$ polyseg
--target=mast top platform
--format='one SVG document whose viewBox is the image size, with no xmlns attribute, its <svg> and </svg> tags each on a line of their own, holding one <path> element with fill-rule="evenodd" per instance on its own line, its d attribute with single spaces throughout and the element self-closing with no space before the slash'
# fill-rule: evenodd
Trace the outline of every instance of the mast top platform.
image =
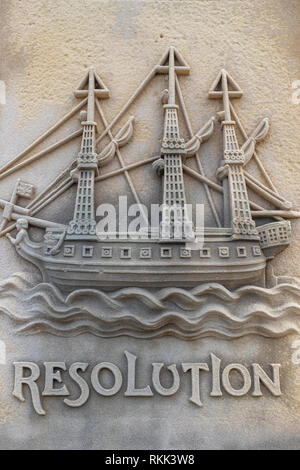
<svg viewBox="0 0 300 470">
<path fill-rule="evenodd" d="M 170 46 L 163 55 L 156 67 L 156 72 L 160 74 L 169 74 L 170 66 L 174 67 L 174 71 L 179 75 L 189 75 L 190 71 L 190 67 L 187 63 L 183 57 L 179 52 L 174 46 Z"/>
<path fill-rule="evenodd" d="M 109 90 L 106 86 L 103 81 L 94 69 L 93 67 L 90 67 L 84 77 L 80 82 L 77 88 L 74 92 L 75 97 L 80 99 L 83 98 L 88 97 L 89 92 L 93 91 L 94 96 L 101 99 L 105 99 L 109 98 Z"/>
<path fill-rule="evenodd" d="M 243 91 L 237 83 L 229 73 L 225 69 L 221 69 L 213 83 L 210 88 L 208 93 L 208 97 L 212 99 L 222 99 L 225 93 L 229 98 L 239 98 L 243 96 Z"/>
</svg>

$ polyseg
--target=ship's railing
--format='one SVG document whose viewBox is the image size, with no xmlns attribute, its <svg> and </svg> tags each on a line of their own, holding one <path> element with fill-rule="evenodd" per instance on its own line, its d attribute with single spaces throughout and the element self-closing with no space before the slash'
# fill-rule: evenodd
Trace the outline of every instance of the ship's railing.
<svg viewBox="0 0 300 470">
<path fill-rule="evenodd" d="M 273 246 L 289 244 L 291 241 L 291 226 L 289 221 L 280 221 L 258 226 L 257 228 L 260 238 L 260 245 L 262 249 L 267 248 Z"/>
</svg>

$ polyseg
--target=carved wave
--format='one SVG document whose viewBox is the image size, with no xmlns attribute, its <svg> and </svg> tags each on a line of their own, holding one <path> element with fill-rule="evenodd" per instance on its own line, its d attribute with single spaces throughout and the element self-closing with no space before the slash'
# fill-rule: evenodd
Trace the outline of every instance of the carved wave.
<svg viewBox="0 0 300 470">
<path fill-rule="evenodd" d="M 293 333 L 300 333 L 300 286 L 299 282 L 282 278 L 280 284 L 270 289 L 252 286 L 243 287 L 230 291 L 218 283 L 206 283 L 192 289 L 174 288 L 166 288 L 154 290 L 141 288 L 124 288 L 109 292 L 88 289 L 75 291 L 65 297 L 56 287 L 46 283 L 35 284 L 34 280 L 26 273 L 18 273 L 0 283 L 0 315 L 8 316 L 14 324 L 16 332 L 20 334 L 29 334 L 46 333 L 67 337 L 88 333 L 102 337 L 115 337 L 124 335 L 140 338 L 155 338 L 169 335 L 188 340 L 211 336 L 232 339 L 252 334 L 268 337 L 278 337 Z"/>
</svg>

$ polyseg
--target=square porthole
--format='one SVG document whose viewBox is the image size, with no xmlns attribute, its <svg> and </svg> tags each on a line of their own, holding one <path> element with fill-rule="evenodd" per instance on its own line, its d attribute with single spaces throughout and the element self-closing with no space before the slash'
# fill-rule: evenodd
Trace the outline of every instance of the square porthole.
<svg viewBox="0 0 300 470">
<path fill-rule="evenodd" d="M 245 247 L 237 247 L 237 256 L 240 257 L 247 257 L 247 251 Z"/>
<path fill-rule="evenodd" d="M 229 248 L 227 247 L 219 247 L 219 255 L 221 258 L 225 258 L 229 257 Z"/>
<path fill-rule="evenodd" d="M 211 252 L 210 248 L 202 248 L 204 249 L 200 249 L 200 257 L 203 258 L 210 258 L 211 256 Z"/>
<path fill-rule="evenodd" d="M 90 246 L 83 246 L 82 251 L 82 256 L 85 257 L 91 257 L 93 256 L 93 252 L 94 248 Z"/>
<path fill-rule="evenodd" d="M 162 258 L 171 258 L 172 254 L 172 249 L 170 248 L 161 248 L 161 252 L 160 253 Z"/>
<path fill-rule="evenodd" d="M 112 256 L 112 247 L 102 247 L 101 254 L 102 257 L 105 258 L 111 258 Z"/>
<path fill-rule="evenodd" d="M 253 246 L 255 247 L 252 247 L 254 257 L 255 256 L 260 256 L 261 254 L 261 248 L 258 246 Z"/>
<path fill-rule="evenodd" d="M 189 248 L 181 248 L 180 251 L 180 257 L 183 258 L 191 258 L 191 249 Z"/>
<path fill-rule="evenodd" d="M 63 255 L 66 257 L 73 257 L 75 253 L 75 246 L 73 245 L 65 245 L 64 248 Z"/>
<path fill-rule="evenodd" d="M 124 258 L 126 259 L 131 258 L 131 248 L 122 248 L 120 254 L 120 258 L 124 259 Z"/>
<path fill-rule="evenodd" d="M 151 258 L 152 256 L 152 252 L 151 248 L 143 248 L 141 249 L 140 250 L 140 258 Z"/>
</svg>

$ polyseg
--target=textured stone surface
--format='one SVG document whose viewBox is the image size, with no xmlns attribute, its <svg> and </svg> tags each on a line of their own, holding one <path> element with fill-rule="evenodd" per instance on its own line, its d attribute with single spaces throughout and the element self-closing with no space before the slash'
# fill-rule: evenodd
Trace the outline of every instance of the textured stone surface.
<svg viewBox="0 0 300 470">
<path fill-rule="evenodd" d="M 120 339 L 104 340 L 84 335 L 77 338 L 66 339 L 49 337 L 34 338 L 34 349 L 29 344 L 33 339 L 18 339 L 18 347 L 10 351 L 9 360 L 29 359 L 38 363 L 42 357 L 54 361 L 64 359 L 69 366 L 74 360 L 88 362 L 92 365 L 105 360 L 111 361 L 126 372 L 124 348 L 138 356 L 138 386 L 143 387 L 151 382 L 151 362 L 162 362 L 179 364 L 183 362 L 210 362 L 208 353 L 213 352 L 222 359 L 224 365 L 234 361 L 239 361 L 247 366 L 254 360 L 262 364 L 279 361 L 282 365 L 282 386 L 283 396 L 279 398 L 273 397 L 266 390 L 263 397 L 254 398 L 250 395 L 238 398 L 225 396 L 217 398 L 209 397 L 211 380 L 207 373 L 203 373 L 201 380 L 201 397 L 204 406 L 200 408 L 189 402 L 191 388 L 189 375 L 182 377 L 180 391 L 172 397 L 146 397 L 128 398 L 123 397 L 126 388 L 124 384 L 119 394 L 113 397 L 100 397 L 92 390 L 89 401 L 81 408 L 73 409 L 63 404 L 63 397 L 42 398 L 47 416 L 38 416 L 33 410 L 29 393 L 24 393 L 26 400 L 24 404 L 13 398 L 9 400 L 12 404 L 9 410 L 1 412 L 1 448 L 80 448 L 129 449 L 136 448 L 155 449 L 240 449 L 299 448 L 299 415 L 300 407 L 299 384 L 299 366 L 291 365 L 290 339 L 278 341 L 257 339 L 250 337 L 232 342 L 205 340 L 189 343 L 168 338 L 147 342 L 130 339 Z M 8 366 L 4 375 L 8 388 L 12 388 L 12 367 Z M 78 389 L 74 384 L 70 386 L 72 398 L 78 395 Z M 67 374 L 63 373 L 64 379 L 68 385 Z"/>
<path fill-rule="evenodd" d="M 108 120 L 112 118 L 169 45 L 174 44 L 192 66 L 192 74 L 181 81 L 194 128 L 198 127 L 219 108 L 219 103 L 207 100 L 207 92 L 219 69 L 224 66 L 232 73 L 245 92 L 244 97 L 236 102 L 236 108 L 249 132 L 261 117 L 269 116 L 272 127 L 269 137 L 260 145 L 259 152 L 281 194 L 293 202 L 296 208 L 300 206 L 298 183 L 295 173 L 299 170 L 299 158 L 297 134 L 299 127 L 300 107 L 292 103 L 292 82 L 299 78 L 299 7 L 297 0 L 261 1 L 250 0 L 246 2 L 237 0 L 215 1 L 100 1 L 61 1 L 56 3 L 44 1 L 2 1 L 2 13 L 1 43 L 3 51 L 2 76 L 7 86 L 7 105 L 2 109 L 1 126 L 2 162 L 7 161 L 67 110 L 75 100 L 71 92 L 91 64 L 96 68 L 111 91 L 111 97 L 104 107 Z M 277 273 L 299 275 L 299 237 L 296 232 L 293 245 L 273 262 Z M 42 186 L 56 174 L 58 166 L 63 168 L 68 157 L 62 152 L 45 160 L 38 168 L 44 167 Z M 139 111 L 135 132 L 135 142 L 144 141 L 151 133 L 151 117 Z M 6 240 L 0 244 L 7 246 Z"/>
<path fill-rule="evenodd" d="M 93 64 L 110 90 L 111 98 L 102 105 L 109 122 L 170 44 L 178 48 L 192 68 L 190 77 L 181 77 L 182 88 L 195 131 L 220 108 L 220 102 L 207 100 L 207 92 L 219 69 L 225 66 L 244 90 L 243 98 L 236 101 L 235 106 L 249 133 L 263 116 L 271 119 L 271 134 L 258 146 L 258 151 L 281 195 L 294 203 L 295 209 L 300 209 L 299 175 L 300 167 L 299 140 L 300 106 L 292 103 L 292 82 L 300 79 L 299 38 L 300 6 L 298 0 L 227 0 L 223 1 L 193 0 L 47 0 L 2 0 L 0 17 L 1 79 L 5 81 L 7 90 L 6 105 L 0 105 L 0 164 L 7 162 L 78 102 L 71 94 L 88 67 Z M 31 337 L 15 336 L 8 320 L 1 318 L 0 337 L 7 343 L 7 365 L 0 365 L 0 448 L 299 448 L 299 367 L 291 362 L 293 336 L 278 340 L 251 336 L 229 342 L 209 338 L 189 343 L 172 338 L 143 341 L 122 338 L 101 340 L 87 335 L 66 339 L 43 335 Z M 262 363 L 282 362 L 283 371 L 282 382 L 283 396 L 276 399 L 266 392 L 263 398 L 208 398 L 208 378 L 203 381 L 203 409 L 197 408 L 188 401 L 190 386 L 187 380 L 179 393 L 170 399 L 156 398 L 123 399 L 122 394 L 112 398 L 97 397 L 95 393 L 87 404 L 80 410 L 66 408 L 61 399 L 49 398 L 44 402 L 48 413 L 46 417 L 37 416 L 28 402 L 22 404 L 12 397 L 12 360 L 44 361 L 48 360 L 83 361 L 94 363 L 104 360 L 122 364 L 124 349 L 136 353 L 147 366 L 141 380 L 150 378 L 149 366 L 152 361 L 171 363 L 206 361 L 212 351 L 227 362 Z M 126 159 L 154 156 L 158 149 L 162 119 L 154 119 L 161 111 L 159 97 L 162 85 L 156 78 L 131 109 L 136 118 L 134 144 L 123 152 Z M 39 163 L 22 171 L 23 180 L 34 182 L 40 191 L 75 157 L 78 141 L 43 159 Z M 273 263 L 276 274 L 300 277 L 300 222 L 293 222 L 294 239 L 289 248 L 277 257 Z M 18 271 L 32 268 L 19 258 L 6 239 L 0 239 L 0 280 Z M 68 195 L 62 199 L 66 212 L 59 212 L 56 206 L 43 211 L 41 215 L 63 222 L 73 211 L 73 199 Z M 219 142 L 205 144 L 204 154 L 207 173 L 214 178 Z M 2 198 L 8 198 L 15 182 L 15 174 L 0 182 Z M 78 128 L 75 120 L 67 123 L 58 136 Z M 143 198 L 155 196 L 155 185 L 151 196 L 142 193 L 147 171 L 137 185 Z M 128 190 L 121 178 L 117 183 L 120 193 Z M 102 195 L 109 200 L 109 190 Z"/>
</svg>

